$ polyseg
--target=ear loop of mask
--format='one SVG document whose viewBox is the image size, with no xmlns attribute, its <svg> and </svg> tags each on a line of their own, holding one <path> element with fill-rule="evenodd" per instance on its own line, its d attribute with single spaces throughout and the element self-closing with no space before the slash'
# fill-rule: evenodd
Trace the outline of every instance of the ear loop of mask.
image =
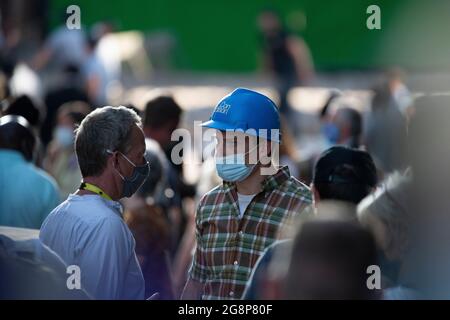
<svg viewBox="0 0 450 320">
<path fill-rule="evenodd" d="M 256 146 L 250 149 L 245 153 L 244 154 L 244 158 L 245 156 L 245 155 L 249 154 L 249 153 L 258 148 L 258 144 L 256 144 Z M 254 164 L 256 165 L 259 161 L 259 153 L 258 155 L 258 161 Z"/>
<path fill-rule="evenodd" d="M 119 153 L 132 165 L 134 166 L 132 167 L 136 167 L 137 166 L 122 153 L 123 152 L 118 151 L 118 153 Z M 125 179 L 123 175 L 122 175 L 116 167 L 114 167 L 117 172 L 124 181 Z M 111 155 L 114 153 L 111 150 L 107 149 L 106 152 Z"/>
<path fill-rule="evenodd" d="M 213 138 L 213 142 L 215 146 L 215 153 L 217 156 L 217 147 L 219 143 L 217 135 L 214 135 Z M 245 155 L 249 153 L 254 150 L 254 149 L 258 147 L 259 144 L 257 143 L 255 147 L 252 148 L 248 151 L 242 154 L 244 154 Z M 234 154 L 236 155 L 239 153 Z"/>
<path fill-rule="evenodd" d="M 258 146 L 258 144 L 256 144 L 255 147 L 251 148 L 251 149 L 244 153 L 243 154 L 245 160 L 245 155 L 249 154 L 251 152 L 257 148 Z M 228 157 L 226 156 L 218 157 L 217 154 L 217 144 L 218 144 L 216 140 L 215 156 L 217 160 L 217 158 L 223 158 L 221 159 Z M 229 155 L 234 157 L 234 159 L 237 157 L 238 153 L 235 154 L 231 155 Z"/>
</svg>

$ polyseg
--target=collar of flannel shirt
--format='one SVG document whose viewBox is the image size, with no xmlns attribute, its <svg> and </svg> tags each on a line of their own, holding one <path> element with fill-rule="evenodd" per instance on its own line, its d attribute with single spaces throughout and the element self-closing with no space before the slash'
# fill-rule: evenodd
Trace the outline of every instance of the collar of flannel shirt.
<svg viewBox="0 0 450 320">
<path fill-rule="evenodd" d="M 290 172 L 288 166 L 282 166 L 284 167 L 280 167 L 274 175 L 269 176 L 263 181 L 261 191 L 265 192 L 265 196 L 269 194 L 271 191 L 277 188 L 290 178 Z M 225 192 L 229 192 L 235 190 L 236 188 L 236 184 L 232 182 L 228 182 L 224 181 L 223 183 L 223 187 Z"/>
</svg>

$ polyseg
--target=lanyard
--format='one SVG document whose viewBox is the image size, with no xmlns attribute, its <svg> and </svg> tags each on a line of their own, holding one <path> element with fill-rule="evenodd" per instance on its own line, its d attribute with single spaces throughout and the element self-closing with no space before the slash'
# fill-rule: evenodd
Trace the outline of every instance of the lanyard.
<svg viewBox="0 0 450 320">
<path fill-rule="evenodd" d="M 108 200 L 112 200 L 110 196 L 103 191 L 103 190 L 96 186 L 92 184 L 84 182 L 82 182 L 80 188 L 81 190 L 85 190 L 93 192 Z"/>
</svg>

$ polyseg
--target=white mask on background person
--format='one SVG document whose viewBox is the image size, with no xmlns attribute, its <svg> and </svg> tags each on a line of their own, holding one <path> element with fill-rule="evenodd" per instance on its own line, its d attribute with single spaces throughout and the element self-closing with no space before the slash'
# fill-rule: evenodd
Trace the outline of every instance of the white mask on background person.
<svg viewBox="0 0 450 320">
<path fill-rule="evenodd" d="M 74 141 L 74 132 L 71 128 L 64 126 L 58 126 L 55 131 L 55 138 L 59 145 L 63 147 L 68 147 L 72 145 Z"/>
</svg>

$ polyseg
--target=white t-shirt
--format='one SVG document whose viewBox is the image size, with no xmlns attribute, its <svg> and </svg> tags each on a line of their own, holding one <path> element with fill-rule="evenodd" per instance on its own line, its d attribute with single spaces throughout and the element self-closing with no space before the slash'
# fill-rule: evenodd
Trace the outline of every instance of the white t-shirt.
<svg viewBox="0 0 450 320">
<path fill-rule="evenodd" d="M 241 219 L 243 216 L 246 209 L 251 201 L 255 195 L 256 194 L 250 195 L 245 195 L 238 193 L 237 192 L 238 198 L 239 209 L 240 211 L 239 218 Z"/>
</svg>

